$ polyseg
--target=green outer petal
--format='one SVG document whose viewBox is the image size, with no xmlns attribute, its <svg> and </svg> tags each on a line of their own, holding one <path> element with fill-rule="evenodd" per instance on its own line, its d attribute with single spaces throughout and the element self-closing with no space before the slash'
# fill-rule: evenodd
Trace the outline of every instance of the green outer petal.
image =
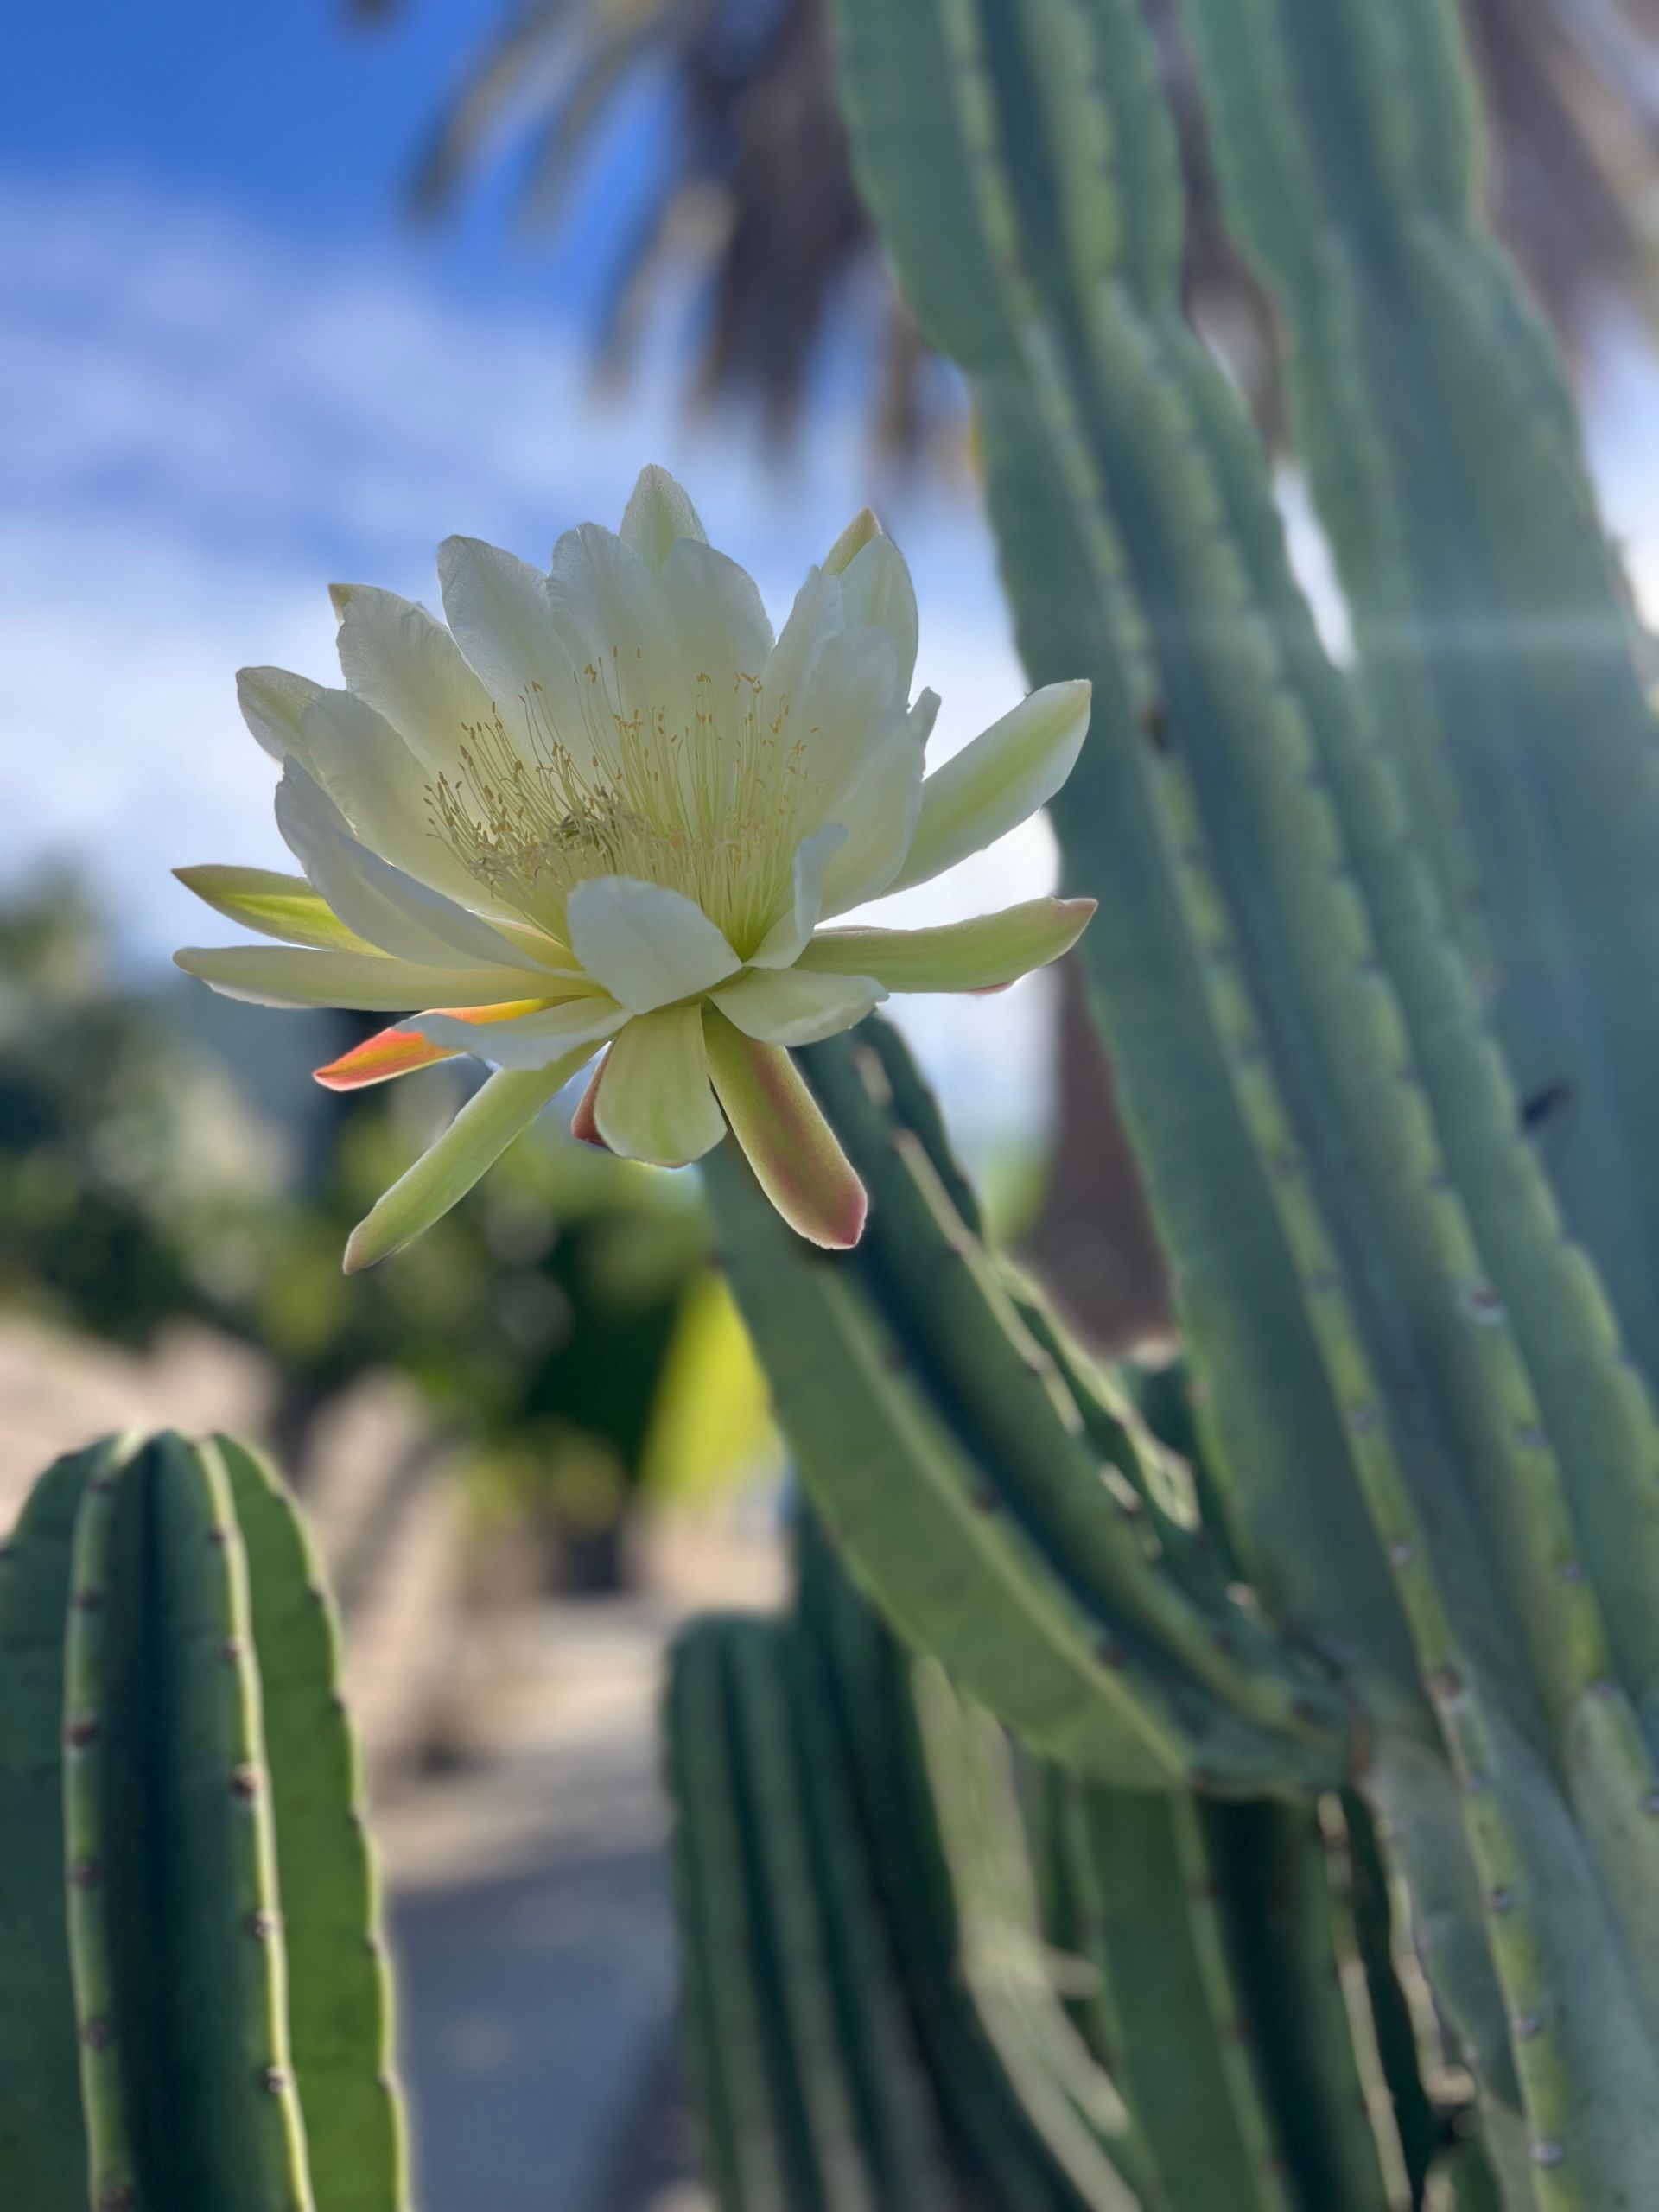
<svg viewBox="0 0 1659 2212">
<path fill-rule="evenodd" d="M 504 1067 L 524 1070 L 540 1069 L 578 1044 L 596 1045 L 614 1034 L 628 1019 L 625 1010 L 606 993 L 588 992 L 529 1014 L 482 1026 L 464 1021 L 438 1010 L 423 1011 L 402 1026 L 434 1042 L 475 1055 Z"/>
<path fill-rule="evenodd" d="M 347 951 L 375 957 L 375 948 L 341 923 L 319 893 L 303 878 L 276 871 L 217 864 L 175 868 L 175 878 L 215 911 L 248 928 L 291 945 Z"/>
<path fill-rule="evenodd" d="M 639 1015 L 715 987 L 736 972 L 741 963 L 721 932 L 693 901 L 668 887 L 620 875 L 594 878 L 579 885 L 568 900 L 567 920 L 572 948 L 583 969 L 632 1014 Z"/>
<path fill-rule="evenodd" d="M 174 955 L 175 965 L 229 997 L 278 1007 L 338 1007 L 368 1012 L 411 1013 L 441 1003 L 449 1006 L 486 1006 L 520 1001 L 526 995 L 524 972 L 513 967 L 461 969 L 407 963 L 384 955 L 275 946 L 183 948 Z"/>
<path fill-rule="evenodd" d="M 798 844 L 792 861 L 792 900 L 791 911 L 772 925 L 750 957 L 749 966 L 762 968 L 786 968 L 793 964 L 810 939 L 823 908 L 825 869 L 848 837 L 844 826 L 832 822 Z"/>
<path fill-rule="evenodd" d="M 658 465 L 649 464 L 641 470 L 626 508 L 618 535 L 653 572 L 659 572 L 672 546 L 682 539 L 707 543 L 706 531 L 689 496 L 673 476 Z"/>
<path fill-rule="evenodd" d="M 663 1166 L 680 1166 L 708 1152 L 725 1134 L 725 1122 L 710 1087 L 700 1006 L 691 1003 L 663 1008 L 628 1021 L 610 1049 L 593 1108 L 599 1134 L 614 1153 Z"/>
<path fill-rule="evenodd" d="M 764 1043 L 789 1046 L 815 1043 L 855 1025 L 888 995 L 883 986 L 868 976 L 837 972 L 804 973 L 798 967 L 784 970 L 749 969 L 711 995 L 711 1001 L 745 1034 Z"/>
<path fill-rule="evenodd" d="M 505 1071 L 494 1073 L 465 1104 L 447 1129 L 377 1203 L 348 1239 L 344 1261 L 346 1273 L 358 1272 L 401 1249 L 452 1208 L 477 1182 L 563 1086 L 593 1057 L 593 1045 L 580 1046 L 546 1068 L 534 1071 Z"/>
<path fill-rule="evenodd" d="M 1050 685 L 1033 693 L 935 772 L 924 785 L 916 834 L 903 867 L 888 887 L 896 891 L 931 879 L 1014 828 L 1054 795 L 1065 782 L 1077 756 L 1089 724 L 1090 685 L 1083 680 Z"/>
<path fill-rule="evenodd" d="M 867 1209 L 867 1193 L 785 1049 L 748 1039 L 712 1005 L 704 1009 L 704 1028 L 709 1065 L 715 1091 L 734 1135 L 770 1203 L 797 1233 L 815 1244 L 831 1249 L 849 1249 L 861 1236 Z"/>
<path fill-rule="evenodd" d="M 909 930 L 855 928 L 818 933 L 804 950 L 795 971 L 870 977 L 894 991 L 955 992 L 996 989 L 1061 956 L 1076 942 L 1096 909 L 1093 899 L 1040 899 L 959 923 Z"/>
</svg>

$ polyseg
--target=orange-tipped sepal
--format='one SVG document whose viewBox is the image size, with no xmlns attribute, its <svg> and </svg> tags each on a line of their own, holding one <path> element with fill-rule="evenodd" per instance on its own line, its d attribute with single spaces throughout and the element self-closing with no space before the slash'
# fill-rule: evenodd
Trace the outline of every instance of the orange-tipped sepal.
<svg viewBox="0 0 1659 2212">
<path fill-rule="evenodd" d="M 461 1048 L 437 1044 L 411 1028 L 392 1026 L 380 1032 L 334 1061 L 315 1071 L 313 1078 L 333 1091 L 347 1092 L 373 1085 L 457 1056 Z M 535 1000 L 483 1007 L 432 1009 L 458 1021 L 480 1025 L 504 1020 L 540 1010 L 546 1001 Z"/>
</svg>

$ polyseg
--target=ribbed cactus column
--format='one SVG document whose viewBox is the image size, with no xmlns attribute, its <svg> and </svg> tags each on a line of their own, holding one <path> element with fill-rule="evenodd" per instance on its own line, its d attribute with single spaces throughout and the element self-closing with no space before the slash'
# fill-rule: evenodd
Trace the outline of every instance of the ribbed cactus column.
<svg viewBox="0 0 1659 2212">
<path fill-rule="evenodd" d="M 1521 1093 L 1554 1117 L 1540 1144 L 1572 1228 L 1593 1255 L 1649 1379 L 1659 1376 L 1659 1170 L 1649 1137 L 1659 1105 L 1659 1048 L 1645 1012 L 1659 956 L 1659 771 L 1629 607 L 1587 487 L 1570 399 L 1548 332 L 1478 219 L 1481 162 L 1473 76 L 1459 48 L 1458 11 L 1443 0 L 1186 0 L 1230 220 L 1267 280 L 1283 317 L 1299 444 L 1343 576 L 1378 728 L 1402 765 L 1419 834 L 1440 866 L 1447 903 L 1474 955 Z"/>
<path fill-rule="evenodd" d="M 1143 1788 L 1197 1776 L 1216 1790 L 1310 1789 L 1340 1780 L 1348 1755 L 1349 1711 L 1319 1662 L 1270 1630 L 1229 1570 L 1220 1543 L 1197 1528 L 1184 1469 L 1077 1369 L 1039 1304 L 1006 1282 L 977 1237 L 977 1208 L 944 1144 L 937 1114 L 894 1033 L 874 1023 L 859 1035 L 809 1048 L 802 1063 L 872 1197 L 871 1223 L 859 1251 L 841 1262 L 812 1258 L 774 1223 L 738 1160 L 717 1155 L 707 1166 L 730 1274 L 814 1498 L 904 1630 L 1027 1740 L 1087 1773 Z"/>
<path fill-rule="evenodd" d="M 1349 1852 L 1304 1803 L 1206 1804 L 1185 1794 L 1123 1792 L 1029 1760 L 927 1660 L 913 1660 L 861 1597 L 814 1515 L 799 1521 L 796 1601 L 782 1618 L 709 1616 L 689 1629 L 673 1655 L 665 1719 L 686 1980 L 686 2023 L 709 2177 L 722 2212 L 752 2207 L 1014 2208 L 1054 2212 L 1400 2212 L 1420 2202 L 1438 2148 L 1408 2027 L 1385 2068 L 1376 2050 L 1389 2005 L 1400 2011 L 1383 1913 L 1368 1907 L 1370 1984 L 1355 1954 L 1345 1883 Z M 1395 2115 L 1414 2097 L 1417 2126 L 1408 2165 Z"/>
<path fill-rule="evenodd" d="M 328 1606 L 290 1508 L 266 1470 L 238 1446 L 164 1437 L 117 1440 L 54 1465 L 38 1484 L 0 1561 L 0 2167 L 8 2212 L 394 2212 L 405 2202 L 401 2126 L 391 2078 L 386 1979 Z"/>
<path fill-rule="evenodd" d="M 974 374 L 994 517 L 1033 677 L 1089 673 L 1096 698 L 1090 748 L 1056 810 L 1072 887 L 1102 901 L 1084 950 L 1167 1240 L 1218 1471 L 1234 1491 L 1252 1566 L 1287 1616 L 1341 1662 L 1376 1723 L 1371 1776 L 1412 1878 L 1429 1964 L 1476 2056 L 1513 2202 L 1607 2208 L 1637 2201 L 1659 2147 L 1659 1959 L 1651 1944 L 1659 1892 L 1659 1792 L 1644 1716 L 1654 1709 L 1659 1436 L 1598 1285 L 1560 1230 L 1389 759 L 1377 748 L 1360 695 L 1328 664 L 1290 578 L 1265 467 L 1230 392 L 1181 319 L 1176 280 L 1181 213 L 1172 137 L 1145 24 L 1124 0 L 940 0 L 900 11 L 843 0 L 843 80 L 863 181 L 930 334 Z M 1271 108 L 1268 24 L 1290 16 L 1265 5 L 1238 11 L 1233 57 Z M 1334 103 L 1323 30 L 1295 11 L 1296 101 Z M 1420 113 L 1437 113 L 1445 54 L 1427 37 L 1392 49 Z M 1604 779 L 1639 816 L 1647 797 L 1628 746 Z M 1518 2092 L 1527 2124 L 1524 2160 L 1502 2120 Z M 1560 411 L 1541 393 L 1540 436 L 1562 450 Z"/>
</svg>

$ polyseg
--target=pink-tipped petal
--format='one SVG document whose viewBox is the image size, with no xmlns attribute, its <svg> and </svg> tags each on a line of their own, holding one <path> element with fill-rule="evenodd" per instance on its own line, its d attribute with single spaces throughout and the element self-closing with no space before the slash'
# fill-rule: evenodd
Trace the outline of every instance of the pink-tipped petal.
<svg viewBox="0 0 1659 2212">
<path fill-rule="evenodd" d="M 849 1249 L 861 1236 L 868 1209 L 867 1193 L 785 1048 L 750 1039 L 710 1005 L 703 1014 L 709 1075 L 728 1123 L 771 1203 L 798 1235 L 826 1249 Z"/>
<path fill-rule="evenodd" d="M 436 1044 L 413 1030 L 393 1026 L 374 1035 L 335 1060 L 314 1071 L 314 1080 L 335 1092 L 348 1092 L 378 1084 L 457 1056 L 462 1047 Z M 482 1007 L 433 1009 L 449 1018 L 475 1026 L 508 1020 L 537 1009 L 543 1001 L 526 1001 Z"/>
<path fill-rule="evenodd" d="M 604 1151 L 610 1149 L 599 1128 L 596 1117 L 596 1109 L 599 1090 L 609 1057 L 607 1052 L 598 1063 L 572 1117 L 571 1134 L 577 1141 Z"/>
</svg>

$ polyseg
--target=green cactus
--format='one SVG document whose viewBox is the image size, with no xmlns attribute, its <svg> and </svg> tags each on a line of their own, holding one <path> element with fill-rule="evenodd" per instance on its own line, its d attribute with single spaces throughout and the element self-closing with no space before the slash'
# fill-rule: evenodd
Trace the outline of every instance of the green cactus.
<svg viewBox="0 0 1659 2212">
<path fill-rule="evenodd" d="M 1402 2006 L 1382 1911 L 1347 1903 L 1356 1859 L 1345 1829 L 1327 1835 L 1307 1803 L 1202 1803 L 1185 1793 L 1128 1792 L 1016 1758 L 999 1727 L 954 1694 L 936 1662 L 910 1657 L 860 1595 L 813 1515 L 802 1517 L 795 1606 L 780 1620 L 714 1615 L 692 1625 L 674 1652 L 665 1716 L 687 1982 L 687 2022 L 709 2171 L 721 2205 L 1091 2208 L 1099 2212 L 1312 2212 L 1319 2206 L 1379 2212 L 1421 2202 L 1441 2124 L 1429 2108 L 1409 2031 L 1392 2069 L 1378 2057 L 1390 2017 Z M 1382 1946 L 1368 1979 L 1349 1931 L 1363 1919 Z"/>
<path fill-rule="evenodd" d="M 200 2212 L 391 2212 L 406 2202 L 401 2117 L 390 2075 L 389 1993 L 353 1744 L 338 1691 L 337 1633 L 293 1510 L 268 1470 L 235 1443 L 117 1438 L 55 1464 L 37 1484 L 0 1560 L 0 2174 L 16 2212 L 200 2208 Z"/>
<path fill-rule="evenodd" d="M 1003 569 L 1032 680 L 1092 678 L 1091 739 L 1055 810 L 1068 889 L 1100 901 L 1083 957 L 1173 1270 L 1207 1477 L 1184 1488 L 982 1249 L 969 1201 L 868 1039 L 811 1049 L 805 1071 L 873 1195 L 867 1247 L 830 1264 L 766 1243 L 730 1164 L 710 1173 L 730 1264 L 810 1488 L 862 1578 L 902 1630 L 1029 1744 L 1093 1783 L 1282 1802 L 1349 1781 L 1381 1818 L 1411 1895 L 1413 1937 L 1481 2090 L 1484 2136 L 1508 2207 L 1596 2212 L 1642 2202 L 1659 2153 L 1659 1431 L 1644 1377 L 1655 1372 L 1649 991 L 1659 806 L 1632 627 L 1586 494 L 1572 418 L 1546 341 L 1472 212 L 1478 165 L 1456 26 L 1443 0 L 1187 0 L 1231 216 L 1268 276 L 1291 336 L 1297 423 L 1355 612 L 1357 667 L 1334 667 L 1291 575 L 1265 460 L 1224 377 L 1180 311 L 1180 178 L 1153 41 L 1135 0 L 838 0 L 842 92 L 861 182 L 928 337 L 969 373 Z M 1528 1135 L 1538 1088 L 1567 1097 L 1579 1141 L 1552 1149 Z M 1369 2184 L 1338 2163 L 1319 2187 L 1357 2203 Z M 1351 1704 L 1334 1732 L 1323 1665 Z"/>
</svg>

